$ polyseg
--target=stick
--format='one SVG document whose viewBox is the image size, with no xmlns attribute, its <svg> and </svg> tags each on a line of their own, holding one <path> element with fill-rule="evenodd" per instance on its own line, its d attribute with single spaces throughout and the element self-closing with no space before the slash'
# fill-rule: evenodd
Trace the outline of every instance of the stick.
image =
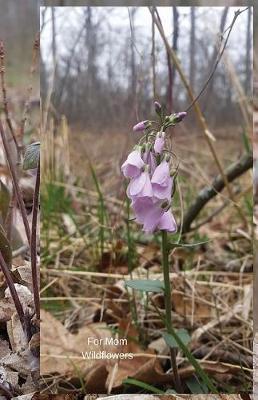
<svg viewBox="0 0 258 400">
<path fill-rule="evenodd" d="M 35 186 L 33 200 L 32 223 L 30 248 L 31 250 L 31 262 L 32 278 L 33 290 L 35 310 L 37 319 L 40 319 L 40 306 L 39 287 L 38 283 L 37 264 L 37 221 L 39 201 L 40 177 L 40 160 L 37 167 L 36 185 Z"/>
<path fill-rule="evenodd" d="M 206 204 L 220 192 L 224 189 L 225 183 L 221 175 L 218 175 L 212 182 L 211 186 L 208 186 L 201 190 L 195 200 L 189 208 L 184 217 L 183 224 L 183 233 L 188 233 L 191 229 L 191 225 Z M 251 153 L 249 154 L 245 154 L 240 160 L 233 164 L 228 167 L 225 172 L 226 177 L 228 182 L 231 182 L 240 176 L 253 166 L 253 157 Z"/>
<path fill-rule="evenodd" d="M 10 151 L 1 120 L 0 121 L 0 136 L 1 136 L 7 160 L 11 175 L 14 190 L 17 201 L 19 206 L 23 221 L 27 238 L 29 243 L 30 243 L 30 229 L 27 216 L 25 207 L 20 188 L 18 183 L 18 179 L 16 171 L 14 166 L 13 163 Z"/>
</svg>

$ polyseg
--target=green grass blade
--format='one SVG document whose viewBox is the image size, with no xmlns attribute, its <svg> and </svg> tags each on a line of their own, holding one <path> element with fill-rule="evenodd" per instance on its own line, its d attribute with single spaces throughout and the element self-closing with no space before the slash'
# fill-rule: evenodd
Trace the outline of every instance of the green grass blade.
<svg viewBox="0 0 258 400">
<path fill-rule="evenodd" d="M 104 243 L 105 237 L 104 239 L 105 231 L 104 225 L 105 223 L 105 216 L 106 214 L 104 200 L 103 196 L 98 179 L 94 168 L 92 164 L 89 162 L 91 173 L 93 179 L 98 195 L 98 199 L 99 203 L 98 208 L 99 226 L 100 224 L 99 232 L 99 236 L 101 252 L 101 258 L 103 257 L 104 249 Z"/>
<path fill-rule="evenodd" d="M 165 394 L 165 392 L 153 386 L 140 381 L 132 378 L 128 378 L 123 381 L 123 384 L 126 384 L 136 386 L 141 388 L 152 393 L 159 394 Z"/>
</svg>

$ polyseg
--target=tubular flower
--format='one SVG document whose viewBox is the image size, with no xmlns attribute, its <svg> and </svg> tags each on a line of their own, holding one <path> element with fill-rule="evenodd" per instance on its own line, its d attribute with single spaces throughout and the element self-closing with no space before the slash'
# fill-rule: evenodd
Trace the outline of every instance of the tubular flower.
<svg viewBox="0 0 258 400">
<path fill-rule="evenodd" d="M 136 177 L 136 178 L 132 179 L 128 186 L 127 191 L 127 196 L 132 199 L 136 198 L 140 198 L 147 197 L 152 198 L 153 196 L 153 192 L 149 174 L 148 170 L 144 170 L 141 174 Z"/>
<path fill-rule="evenodd" d="M 123 164 L 121 168 L 122 171 L 125 177 L 130 178 L 134 178 L 138 176 L 141 172 L 141 171 L 144 166 L 144 162 L 141 157 L 141 153 L 140 148 L 133 151 L 128 155 L 127 159 Z"/>
<path fill-rule="evenodd" d="M 173 233 L 175 233 L 177 230 L 177 225 L 171 210 L 167 210 L 161 217 L 158 225 L 158 229 L 167 231 Z"/>
<path fill-rule="evenodd" d="M 170 176 L 169 163 L 164 159 L 157 167 L 155 170 L 151 180 L 153 190 L 153 194 L 156 198 L 166 200 L 164 199 L 170 200 L 172 191 L 173 181 L 172 177 Z"/>
</svg>

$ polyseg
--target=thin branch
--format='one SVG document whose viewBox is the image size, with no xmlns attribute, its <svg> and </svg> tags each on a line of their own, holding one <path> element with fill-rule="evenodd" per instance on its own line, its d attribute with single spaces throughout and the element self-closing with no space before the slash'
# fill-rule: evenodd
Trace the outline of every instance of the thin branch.
<svg viewBox="0 0 258 400">
<path fill-rule="evenodd" d="M 37 222 L 39 202 L 40 177 L 40 161 L 37 167 L 37 171 L 36 180 L 33 199 L 32 224 L 31 235 L 31 241 L 30 245 L 31 251 L 31 260 L 32 278 L 33 290 L 34 300 L 36 315 L 37 319 L 40 319 L 40 304 L 39 287 L 38 283 L 37 262 Z"/>
<path fill-rule="evenodd" d="M 1 250 L 0 252 L 0 266 L 3 273 L 11 295 L 18 315 L 21 323 L 22 327 L 25 328 L 25 315 L 20 301 L 15 287 L 11 273 L 4 259 Z"/>
<path fill-rule="evenodd" d="M 190 206 L 184 217 L 183 224 L 183 233 L 186 233 L 190 231 L 192 222 L 194 221 L 206 204 L 220 192 L 224 189 L 225 183 L 221 175 L 218 175 L 213 181 L 211 185 L 206 187 L 200 191 L 194 202 Z M 253 166 L 253 158 L 252 154 L 245 154 L 242 158 L 235 163 L 231 165 L 227 168 L 225 172 L 227 177 L 228 182 L 231 182 L 240 176 Z"/>
<path fill-rule="evenodd" d="M 222 205 L 214 210 L 211 214 L 201 221 L 193 226 L 191 226 L 190 231 L 193 231 L 198 229 L 202 226 L 212 221 L 214 217 L 220 214 L 230 203 L 229 199 L 227 199 Z M 253 185 L 252 185 L 242 192 L 238 189 L 233 193 L 236 195 L 237 195 L 236 198 L 237 199 L 241 197 L 247 193 L 253 190 Z"/>
<path fill-rule="evenodd" d="M 228 32 L 226 38 L 222 47 L 218 52 L 217 58 L 215 62 L 207 79 L 198 95 L 195 98 L 187 108 L 185 111 L 188 112 L 198 100 L 204 92 L 212 79 L 217 69 L 219 63 L 222 57 L 227 45 L 231 32 L 236 21 L 239 15 L 246 11 L 249 7 L 247 7 L 243 10 L 237 10 L 230 25 L 227 29 Z"/>
<path fill-rule="evenodd" d="M 3 127 L 1 120 L 0 121 L 0 135 L 2 139 L 3 145 L 5 152 L 7 161 L 11 175 L 14 190 L 18 205 L 19 205 L 20 210 L 25 229 L 26 234 L 28 242 L 30 243 L 30 229 L 28 220 L 24 203 L 22 196 L 22 194 L 18 183 L 18 179 L 15 167 L 14 166 L 9 147 Z"/>
</svg>

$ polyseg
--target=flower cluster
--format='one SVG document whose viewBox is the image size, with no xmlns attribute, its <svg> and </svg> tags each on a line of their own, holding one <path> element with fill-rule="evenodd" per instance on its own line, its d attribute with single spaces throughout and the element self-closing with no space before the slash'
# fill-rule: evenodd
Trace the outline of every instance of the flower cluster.
<svg viewBox="0 0 258 400">
<path fill-rule="evenodd" d="M 144 131 L 146 135 L 139 141 L 145 144 L 138 144 L 128 156 L 121 169 L 125 177 L 130 179 L 127 189 L 127 196 L 131 201 L 131 205 L 137 222 L 143 225 L 144 232 L 148 233 L 152 233 L 156 230 L 163 230 L 174 233 L 177 229 L 177 225 L 171 210 L 171 204 L 172 194 L 174 190 L 174 177 L 171 171 L 171 156 L 170 152 L 166 147 L 166 135 L 165 131 L 168 126 L 174 125 L 185 117 L 185 113 L 174 114 L 163 118 L 161 115 L 161 107 L 158 107 L 159 103 L 155 102 L 155 110 L 159 114 L 161 121 L 161 128 L 157 131 L 152 129 L 152 123 L 149 121 L 143 121 L 134 126 L 133 130 L 136 132 Z"/>
</svg>

